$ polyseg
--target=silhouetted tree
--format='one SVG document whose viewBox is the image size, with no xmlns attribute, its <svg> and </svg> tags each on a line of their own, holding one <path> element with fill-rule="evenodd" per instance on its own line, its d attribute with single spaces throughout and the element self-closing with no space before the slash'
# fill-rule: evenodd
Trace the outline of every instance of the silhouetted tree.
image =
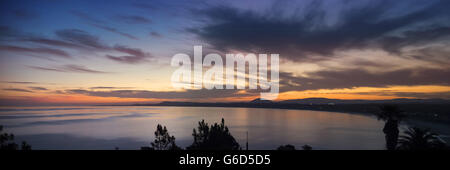
<svg viewBox="0 0 450 170">
<path fill-rule="evenodd" d="M 422 129 L 415 127 L 411 128 L 407 128 L 409 129 L 404 132 L 407 135 L 402 135 L 399 140 L 399 145 L 400 143 L 399 149 L 406 150 L 425 150 L 444 149 L 445 147 L 445 143 L 439 139 L 438 135 L 435 133 L 433 133 L 426 129 Z"/>
<path fill-rule="evenodd" d="M 380 107 L 381 112 L 377 114 L 378 119 L 386 122 L 383 131 L 385 133 L 386 147 L 389 150 L 395 150 L 397 145 L 399 133 L 398 125 L 400 122 L 405 116 L 401 110 L 395 105 L 384 105 Z"/>
<path fill-rule="evenodd" d="M 3 133 L 2 134 L 3 128 L 4 127 L 0 125 L 0 150 L 17 150 L 19 149 L 19 145 L 14 142 L 14 136 L 13 134 Z M 22 150 L 31 150 L 31 146 L 29 145 L 24 141 L 23 140 L 21 147 Z"/>
<path fill-rule="evenodd" d="M 277 148 L 277 150 L 283 151 L 287 151 L 296 150 L 295 146 L 289 144 L 287 145 L 282 145 Z"/>
<path fill-rule="evenodd" d="M 302 148 L 304 150 L 312 150 L 312 147 L 308 145 L 303 145 Z"/>
<path fill-rule="evenodd" d="M 2 134 L 3 128 L 3 126 L 0 126 L 0 149 L 3 150 L 16 150 L 18 149 L 18 145 L 15 143 L 14 142 L 14 136 L 13 134 L 3 133 Z"/>
<path fill-rule="evenodd" d="M 277 150 L 285 151 L 296 150 L 295 146 L 288 144 L 286 145 L 282 145 L 277 148 Z M 302 148 L 304 150 L 312 150 L 312 147 L 308 145 L 303 145 Z"/>
<path fill-rule="evenodd" d="M 31 144 L 30 146 L 27 142 L 23 141 L 22 141 L 21 145 L 21 149 L 24 150 L 31 150 Z"/>
<path fill-rule="evenodd" d="M 154 134 L 155 134 L 155 138 L 154 142 L 151 143 L 152 148 L 150 149 L 157 150 L 176 150 L 180 149 L 175 143 L 175 138 L 174 136 L 170 136 L 165 125 L 163 128 L 159 123 L 157 126 L 157 129 Z"/>
<path fill-rule="evenodd" d="M 235 138 L 231 135 L 228 128 L 224 123 L 223 117 L 220 125 L 216 123 L 210 126 L 203 120 L 199 122 L 197 130 L 193 128 L 193 133 L 194 141 L 192 145 L 186 148 L 188 149 L 197 150 L 236 150 L 240 149 L 240 145 L 236 142 Z"/>
</svg>

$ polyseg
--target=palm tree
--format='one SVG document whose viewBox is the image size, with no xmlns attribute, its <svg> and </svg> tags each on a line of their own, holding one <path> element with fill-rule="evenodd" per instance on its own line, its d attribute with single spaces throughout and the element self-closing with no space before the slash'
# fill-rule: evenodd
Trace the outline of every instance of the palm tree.
<svg viewBox="0 0 450 170">
<path fill-rule="evenodd" d="M 395 105 L 384 105 L 380 107 L 381 112 L 377 114 L 377 118 L 386 122 L 383 131 L 385 134 L 386 144 L 386 148 L 389 150 L 395 150 L 397 145 L 399 133 L 398 125 L 400 122 L 405 116 L 401 110 Z"/>
<path fill-rule="evenodd" d="M 399 149 L 406 150 L 424 150 L 441 149 L 445 148 L 445 143 L 439 139 L 438 135 L 435 133 L 433 133 L 426 129 L 422 129 L 415 127 L 411 128 L 409 128 L 404 132 L 406 135 L 400 137 L 399 144 L 400 144 Z"/>
</svg>

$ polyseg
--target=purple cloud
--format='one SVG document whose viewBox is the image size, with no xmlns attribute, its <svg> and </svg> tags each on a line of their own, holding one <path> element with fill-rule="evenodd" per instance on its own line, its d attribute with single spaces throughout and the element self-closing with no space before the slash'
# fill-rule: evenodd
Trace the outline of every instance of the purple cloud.
<svg viewBox="0 0 450 170">
<path fill-rule="evenodd" d="M 48 48 L 42 47 L 33 48 L 23 47 L 8 45 L 0 45 L 0 50 L 8 51 L 12 52 L 23 53 L 25 53 L 43 54 L 55 56 L 66 58 L 71 58 L 71 57 L 67 52 L 57 49 Z"/>
<path fill-rule="evenodd" d="M 42 91 L 44 91 L 49 90 L 47 88 L 34 86 L 29 86 L 31 87 L 27 87 L 33 90 Z"/>
<path fill-rule="evenodd" d="M 116 45 L 116 46 L 113 47 L 114 50 L 119 52 L 129 54 L 125 56 L 118 56 L 106 55 L 107 58 L 118 62 L 130 64 L 134 64 L 144 62 L 148 61 L 147 60 L 147 58 L 151 57 L 151 55 L 142 51 L 142 50 L 134 48 L 128 48 L 130 47 Z"/>
<path fill-rule="evenodd" d="M 130 24 L 150 24 L 151 22 L 151 20 L 147 18 L 141 16 L 129 15 L 119 15 L 121 16 L 116 16 L 115 18 L 125 23 Z"/>
</svg>

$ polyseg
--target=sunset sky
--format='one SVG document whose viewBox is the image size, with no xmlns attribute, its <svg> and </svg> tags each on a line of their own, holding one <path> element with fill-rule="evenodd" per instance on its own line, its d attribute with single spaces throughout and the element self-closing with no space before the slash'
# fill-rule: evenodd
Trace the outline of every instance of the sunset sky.
<svg viewBox="0 0 450 170">
<path fill-rule="evenodd" d="M 373 100 L 403 98 L 437 98 L 450 99 L 450 0 L 357 0 L 245 1 L 171 1 L 163 0 L 151 1 L 111 0 L 105 1 L 1 0 L 0 9 L 0 105 L 46 105 L 116 103 L 140 103 L 170 101 L 222 102 L 233 101 L 248 101 L 259 97 L 259 91 L 243 90 L 174 90 L 169 79 L 176 68 L 170 66 L 171 57 L 178 53 L 193 54 L 193 45 L 203 45 L 203 55 L 213 52 L 221 54 L 234 52 L 245 53 L 280 53 L 280 94 L 278 100 L 318 97 L 341 99 L 364 99 Z"/>
</svg>

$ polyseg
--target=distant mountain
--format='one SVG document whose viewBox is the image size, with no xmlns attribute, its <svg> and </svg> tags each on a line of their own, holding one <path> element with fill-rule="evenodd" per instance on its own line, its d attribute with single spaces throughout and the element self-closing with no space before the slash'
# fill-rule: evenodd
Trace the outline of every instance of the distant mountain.
<svg viewBox="0 0 450 170">
<path fill-rule="evenodd" d="M 255 99 L 249 102 L 250 103 L 274 103 L 274 102 L 270 100 L 260 99 L 262 98 L 258 98 L 256 99 Z"/>
<path fill-rule="evenodd" d="M 214 107 L 249 108 L 260 108 L 283 109 L 313 110 L 318 111 L 325 111 L 349 113 L 372 114 L 380 112 L 380 105 L 385 104 L 398 104 L 402 111 L 408 113 L 409 120 L 410 119 L 435 122 L 450 123 L 450 100 L 440 99 L 407 99 L 403 98 L 388 100 L 346 100 L 322 98 L 312 98 L 289 100 L 276 102 L 258 98 L 251 101 L 245 102 L 179 102 L 167 101 L 159 103 L 147 104 L 134 104 L 134 106 L 169 106 L 200 107 Z"/>
<path fill-rule="evenodd" d="M 266 100 L 259 98 L 246 102 L 187 102 L 165 101 L 155 104 L 133 104 L 136 106 L 168 106 L 250 106 L 254 105 L 256 106 L 260 106 L 260 104 L 265 104 L 273 106 L 282 105 L 290 105 L 294 104 L 305 105 L 327 105 L 350 104 L 450 104 L 450 100 L 440 99 L 412 99 L 402 98 L 387 100 L 345 100 L 339 99 L 317 98 L 311 98 L 299 99 L 287 100 L 276 102 L 270 100 Z"/>
<path fill-rule="evenodd" d="M 344 100 L 338 99 L 318 98 L 308 98 L 304 99 L 300 99 L 288 100 L 281 101 L 278 103 L 291 104 L 378 104 L 382 103 L 403 104 L 412 104 L 416 103 L 421 104 L 445 104 L 450 103 L 450 100 L 440 99 L 412 99 L 402 98 L 387 100 Z"/>
<path fill-rule="evenodd" d="M 319 98 L 307 98 L 305 99 L 296 99 L 280 101 L 279 103 L 299 104 L 338 104 L 350 102 L 350 101 L 348 101 L 337 99 Z M 356 99 L 355 101 L 351 101 L 352 102 L 356 102 Z"/>
</svg>

